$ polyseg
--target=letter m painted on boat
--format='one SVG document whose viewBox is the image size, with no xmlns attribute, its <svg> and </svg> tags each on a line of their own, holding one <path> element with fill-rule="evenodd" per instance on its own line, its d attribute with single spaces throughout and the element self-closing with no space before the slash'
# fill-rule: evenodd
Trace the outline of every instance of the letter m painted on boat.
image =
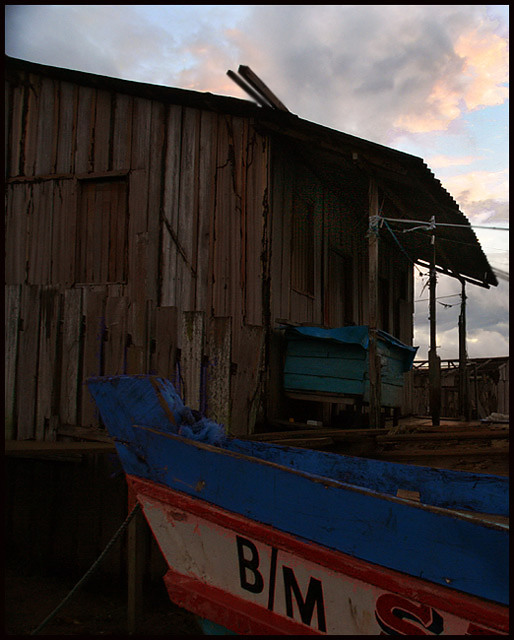
<svg viewBox="0 0 514 640">
<path fill-rule="evenodd" d="M 326 626 L 322 585 L 321 581 L 311 577 L 305 599 L 303 597 L 299 587 L 293 570 L 289 567 L 283 566 L 283 572 L 286 607 L 286 613 L 288 617 L 294 618 L 293 601 L 293 593 L 299 610 L 302 622 L 310 626 L 315 607 L 317 607 L 317 618 L 319 631 L 326 632 Z"/>
</svg>

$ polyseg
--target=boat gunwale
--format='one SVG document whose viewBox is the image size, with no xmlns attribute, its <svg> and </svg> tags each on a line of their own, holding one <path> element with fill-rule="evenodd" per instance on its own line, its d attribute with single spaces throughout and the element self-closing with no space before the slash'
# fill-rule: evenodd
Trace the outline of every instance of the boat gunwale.
<svg viewBox="0 0 514 640">
<path fill-rule="evenodd" d="M 133 424 L 132 428 L 141 429 L 172 440 L 176 439 L 184 443 L 206 451 L 244 460 L 277 469 L 303 477 L 313 482 L 337 489 L 342 489 L 351 491 L 376 498 L 445 516 L 455 518 L 500 531 L 509 531 L 509 523 L 496 522 L 489 520 L 486 516 L 503 517 L 498 515 L 471 511 L 463 511 L 431 505 L 419 501 L 400 497 L 344 482 L 328 477 L 297 469 L 271 461 L 237 452 L 232 451 L 221 446 L 212 445 L 183 436 L 171 433 L 141 424 Z M 115 437 L 114 442 L 121 444 L 130 445 L 130 441 Z"/>
</svg>

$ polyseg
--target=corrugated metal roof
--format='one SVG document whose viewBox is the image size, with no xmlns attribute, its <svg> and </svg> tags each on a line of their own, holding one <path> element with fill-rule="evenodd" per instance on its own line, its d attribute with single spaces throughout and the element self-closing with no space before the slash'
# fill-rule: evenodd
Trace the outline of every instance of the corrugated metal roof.
<svg viewBox="0 0 514 640">
<path fill-rule="evenodd" d="M 305 121 L 289 114 L 274 111 L 268 118 L 260 117 L 259 122 L 277 135 L 286 137 L 296 145 L 297 154 L 303 156 L 305 160 L 321 179 L 337 192 L 357 194 L 356 200 L 366 203 L 369 176 L 375 176 L 381 190 L 381 197 L 393 205 L 393 218 L 420 220 L 429 224 L 433 216 L 436 223 L 463 225 L 459 227 L 435 226 L 436 262 L 441 271 L 485 287 L 497 286 L 498 282 L 492 270 L 468 219 L 453 198 L 444 188 L 421 158 L 392 149 Z M 381 237 L 394 243 L 397 248 L 399 242 L 405 253 L 414 261 L 429 263 L 431 251 L 430 238 L 431 232 L 420 230 L 402 233 L 409 225 L 389 223 L 389 227 L 396 237 L 395 241 L 387 228 L 382 227 Z M 369 211 L 363 210 L 363 216 L 367 216 Z"/>
<path fill-rule="evenodd" d="M 19 71 L 41 74 L 84 85 L 186 106 L 253 118 L 257 126 L 271 135 L 295 145 L 298 150 L 317 171 L 318 175 L 335 191 L 343 193 L 349 189 L 359 192 L 361 196 L 366 193 L 369 176 L 375 176 L 384 198 L 394 205 L 395 217 L 429 222 L 434 215 L 436 222 L 463 225 L 462 227 L 436 227 L 436 260 L 439 268 L 450 275 L 461 277 L 485 287 L 497 286 L 498 282 L 468 220 L 452 197 L 443 187 L 421 158 L 304 120 L 291 113 L 260 106 L 246 100 L 187 90 L 130 81 L 32 63 L 6 56 L 6 76 Z M 405 233 L 391 222 L 391 228 L 406 254 L 414 261 L 430 262 L 430 240 L 428 232 L 422 230 Z M 383 238 L 392 239 L 388 230 L 384 229 Z"/>
</svg>

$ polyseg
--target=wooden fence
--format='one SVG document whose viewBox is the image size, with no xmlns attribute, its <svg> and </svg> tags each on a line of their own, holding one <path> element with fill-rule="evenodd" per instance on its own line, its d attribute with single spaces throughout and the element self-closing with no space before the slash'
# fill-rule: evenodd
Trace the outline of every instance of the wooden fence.
<svg viewBox="0 0 514 640">
<path fill-rule="evenodd" d="M 470 418 L 475 419 L 484 419 L 492 413 L 509 414 L 509 361 L 507 357 L 486 358 L 468 359 L 467 366 L 468 385 L 469 389 L 468 397 L 471 405 Z M 441 416 L 451 418 L 459 418 L 459 365 L 458 360 L 441 360 Z M 429 386 L 428 363 L 424 361 L 415 361 L 411 376 L 412 380 L 412 413 L 416 415 L 429 415 Z"/>
</svg>

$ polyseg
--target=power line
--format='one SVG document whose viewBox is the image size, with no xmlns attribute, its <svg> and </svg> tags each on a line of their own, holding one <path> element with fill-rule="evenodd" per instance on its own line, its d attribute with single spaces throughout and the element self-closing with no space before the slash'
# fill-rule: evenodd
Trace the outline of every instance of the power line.
<svg viewBox="0 0 514 640">
<path fill-rule="evenodd" d="M 444 296 L 437 297 L 436 300 L 444 299 L 459 296 L 462 294 L 458 293 L 456 294 L 455 294 Z M 418 299 L 414 300 L 414 302 L 429 301 L 429 298 L 425 299 Z"/>
<path fill-rule="evenodd" d="M 509 227 L 499 227 L 483 225 L 473 225 L 450 223 L 444 223 L 432 221 L 429 222 L 425 220 L 409 220 L 405 219 L 389 218 L 381 217 L 381 219 L 386 220 L 390 222 L 394 222 L 424 225 L 427 229 L 433 229 L 435 225 L 435 227 L 457 227 L 471 229 L 479 229 L 496 230 L 509 231 Z"/>
</svg>

